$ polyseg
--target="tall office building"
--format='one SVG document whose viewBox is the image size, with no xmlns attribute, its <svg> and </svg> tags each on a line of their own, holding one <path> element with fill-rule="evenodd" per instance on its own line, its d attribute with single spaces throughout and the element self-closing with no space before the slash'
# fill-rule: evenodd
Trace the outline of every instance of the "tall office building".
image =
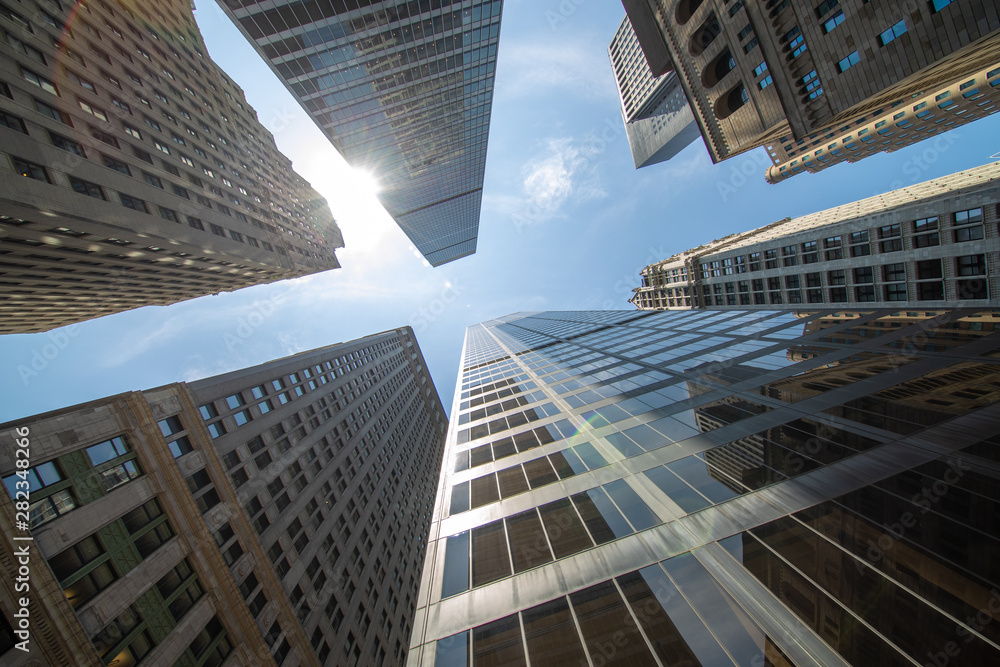
<svg viewBox="0 0 1000 667">
<path fill-rule="evenodd" d="M 0 144 L 0 333 L 37 332 L 145 305 L 159 305 L 340 267 L 334 252 L 344 241 L 325 201 L 294 171 L 235 83 L 210 60 L 193 18 L 191 4 L 183 1 L 68 4 L 39 0 L 0 6 Z"/>
<path fill-rule="evenodd" d="M 0 426 L 0 475 L 11 495 L 29 489 L 19 508 L 4 494 L 0 516 L 5 536 L 0 557 L 6 571 L 17 572 L 17 548 L 29 545 L 30 588 L 14 590 L 14 578 L 5 577 L 0 593 L 0 661 L 5 665 L 226 665 L 332 666 L 402 664 L 410 633 L 447 420 L 411 330 L 406 328 L 326 347 L 216 377 L 115 396 Z M 31 654 L 16 649 L 21 596 L 29 599 Z"/>
<path fill-rule="evenodd" d="M 649 37 L 642 44 L 652 52 L 651 63 L 665 50 L 685 92 L 712 158 L 716 162 L 763 145 L 774 163 L 766 177 L 772 183 L 805 171 L 815 172 L 844 161 L 857 161 L 878 152 L 897 150 L 995 112 L 1000 101 L 1000 13 L 994 3 L 956 2 L 949 0 L 848 0 L 757 2 L 718 0 L 622 0 L 633 23 L 645 33 L 659 33 L 659 41 Z"/>
<path fill-rule="evenodd" d="M 225 0 L 222 4 L 227 13 L 350 164 L 375 176 L 380 184 L 379 200 L 431 266 L 438 266 L 476 252 L 502 0 L 441 0 L 423 3 L 410 0 L 378 0 L 353 3 L 312 0 L 304 2 L 240 0 Z"/>
<path fill-rule="evenodd" d="M 940 308 L 956 304 L 1000 307 L 1000 163 L 993 163 L 795 219 L 787 218 L 750 231 L 735 234 L 671 256 L 642 270 L 640 284 L 629 301 L 642 310 L 714 308 L 748 308 L 797 309 L 832 304 L 843 306 Z"/>
<path fill-rule="evenodd" d="M 460 369 L 408 664 L 423 667 L 550 665 L 862 667 L 873 665 L 985 665 L 1000 662 L 1000 544 L 995 526 L 1000 494 L 996 465 L 1000 451 L 1000 313 L 968 309 L 909 313 L 872 309 L 862 312 L 548 312 L 511 315 L 468 328 Z"/>
<path fill-rule="evenodd" d="M 654 77 L 634 30 L 626 15 L 608 48 L 622 104 L 623 119 L 630 148 L 636 169 L 668 160 L 700 136 L 684 92 L 675 74 L 671 72 Z"/>
</svg>

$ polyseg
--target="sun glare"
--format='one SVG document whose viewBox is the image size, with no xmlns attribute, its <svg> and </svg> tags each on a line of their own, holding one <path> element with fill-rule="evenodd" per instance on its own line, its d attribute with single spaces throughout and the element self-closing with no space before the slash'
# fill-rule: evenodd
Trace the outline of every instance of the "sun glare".
<svg viewBox="0 0 1000 667">
<path fill-rule="evenodd" d="M 358 193 L 366 195 L 375 196 L 380 191 L 380 186 L 375 176 L 370 172 L 354 169 L 353 172 L 353 181 Z"/>
</svg>

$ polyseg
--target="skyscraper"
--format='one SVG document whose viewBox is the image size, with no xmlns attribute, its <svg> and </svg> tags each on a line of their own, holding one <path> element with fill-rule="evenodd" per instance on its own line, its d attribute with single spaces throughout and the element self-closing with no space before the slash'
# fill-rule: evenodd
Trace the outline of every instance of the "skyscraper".
<svg viewBox="0 0 1000 667">
<path fill-rule="evenodd" d="M 1000 618 L 1000 543 L 992 526 L 1000 499 L 995 463 L 1000 452 L 1000 313 L 968 309 L 909 313 L 872 309 L 862 312 L 555 312 L 515 314 L 468 328 L 409 656 L 410 667 L 553 665 L 750 666 L 987 665 L 1000 661 L 995 629 Z"/>
<path fill-rule="evenodd" d="M 188 2 L 169 0 L 159 3 L 22 3 L 0 10 L 3 40 L 0 44 L 0 245 L 0 334 L 41 331 L 145 305 L 159 305 L 340 267 L 334 252 L 344 241 L 324 199 L 291 169 L 291 162 L 276 149 L 274 139 L 245 100 L 243 91 L 210 60 Z"/>
<path fill-rule="evenodd" d="M 20 546 L 30 546 L 31 588 L 16 595 L 10 579 L 0 591 L 0 663 L 17 666 L 23 654 L 14 646 L 20 596 L 30 597 L 32 655 L 50 664 L 249 665 L 400 665 L 410 632 L 447 420 L 411 330 L 405 328 L 326 347 L 216 377 L 120 395 L 1 425 L 0 475 L 12 497 L 22 490 L 19 507 L 4 493 L 0 515 L 6 536 L 34 541 L 4 541 L 5 570 Z"/>
<path fill-rule="evenodd" d="M 747 232 L 737 233 L 677 254 L 642 269 L 640 284 L 629 301 L 642 310 L 708 308 L 750 308 L 795 309 L 830 304 L 872 307 L 906 307 L 938 308 L 956 304 L 1000 306 L 1000 272 L 995 259 L 1000 248 L 1000 163 L 993 163 L 798 218 L 787 218 Z"/>
<path fill-rule="evenodd" d="M 641 24 L 645 33 L 659 32 L 659 42 L 647 37 L 642 46 L 654 52 L 653 59 L 665 48 L 685 92 L 713 161 L 718 161 L 764 145 L 774 163 L 766 177 L 772 183 L 805 171 L 815 172 L 844 161 L 854 162 L 881 151 L 893 151 L 995 112 L 1000 101 L 1000 15 L 993 4 L 915 0 L 895 1 L 846 0 L 769 2 L 763 3 L 721 0 L 624 0 L 624 5 L 638 31 Z"/>
<path fill-rule="evenodd" d="M 305 2 L 225 0 L 223 7 L 352 167 L 370 172 L 380 182 L 379 200 L 430 264 L 437 266 L 471 254 L 476 250 L 502 0 L 442 0 L 431 3 L 406 0 L 380 0 L 358 3 L 310 1 Z"/>
<path fill-rule="evenodd" d="M 630 148 L 636 168 L 667 161 L 700 136 L 684 92 L 673 71 L 654 77 L 634 30 L 626 15 L 608 48 L 622 104 L 623 118 Z"/>
</svg>

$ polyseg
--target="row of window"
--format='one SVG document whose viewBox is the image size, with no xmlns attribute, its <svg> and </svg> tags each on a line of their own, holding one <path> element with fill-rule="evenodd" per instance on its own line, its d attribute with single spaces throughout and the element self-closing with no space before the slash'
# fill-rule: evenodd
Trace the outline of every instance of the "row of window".
<svg viewBox="0 0 1000 667">
<path fill-rule="evenodd" d="M 871 243 L 873 239 L 869 229 L 825 238 L 821 247 L 819 241 L 810 241 L 717 260 L 703 261 L 700 265 L 702 279 L 792 266 L 845 259 L 845 248 L 850 257 L 869 256 L 872 252 Z M 904 228 L 913 248 L 927 247 L 940 245 L 939 216 L 910 221 L 907 225 L 897 224 L 884 225 L 876 229 L 879 252 L 885 253 L 903 250 Z M 979 207 L 955 212 L 952 216 L 952 238 L 955 243 L 983 239 L 984 208 Z"/>
</svg>

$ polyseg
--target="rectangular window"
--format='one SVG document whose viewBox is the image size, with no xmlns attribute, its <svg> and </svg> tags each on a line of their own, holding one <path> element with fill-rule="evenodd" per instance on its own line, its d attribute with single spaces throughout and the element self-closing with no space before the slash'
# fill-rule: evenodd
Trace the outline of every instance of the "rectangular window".
<svg viewBox="0 0 1000 667">
<path fill-rule="evenodd" d="M 888 44 L 907 32 L 906 22 L 902 20 L 897 23 L 879 35 L 880 42 L 883 46 Z"/>
<path fill-rule="evenodd" d="M 107 167 L 126 175 L 131 176 L 131 172 L 129 166 L 125 163 L 121 161 L 104 154 L 101 154 L 103 164 Z"/>
<path fill-rule="evenodd" d="M 71 127 L 73 126 L 70 116 L 63 111 L 45 103 L 35 98 L 33 98 L 34 105 L 39 112 L 61 123 Z"/>
<path fill-rule="evenodd" d="M 46 170 L 43 166 L 12 156 L 15 171 L 23 176 L 48 183 L 52 183 Z"/>
<path fill-rule="evenodd" d="M 71 152 L 81 157 L 86 157 L 86 154 L 82 145 L 77 142 L 52 132 L 49 132 L 51 143 L 58 148 Z"/>
<path fill-rule="evenodd" d="M 105 200 L 106 198 L 101 187 L 98 185 L 70 176 L 69 178 L 70 184 L 75 192 L 99 199 Z"/>
<path fill-rule="evenodd" d="M 844 72 L 860 62 L 860 57 L 858 51 L 855 51 L 850 54 L 838 62 L 838 68 L 840 72 Z"/>
<path fill-rule="evenodd" d="M 149 212 L 145 201 L 119 192 L 119 197 L 123 206 L 140 212 L 147 213 Z"/>
</svg>

